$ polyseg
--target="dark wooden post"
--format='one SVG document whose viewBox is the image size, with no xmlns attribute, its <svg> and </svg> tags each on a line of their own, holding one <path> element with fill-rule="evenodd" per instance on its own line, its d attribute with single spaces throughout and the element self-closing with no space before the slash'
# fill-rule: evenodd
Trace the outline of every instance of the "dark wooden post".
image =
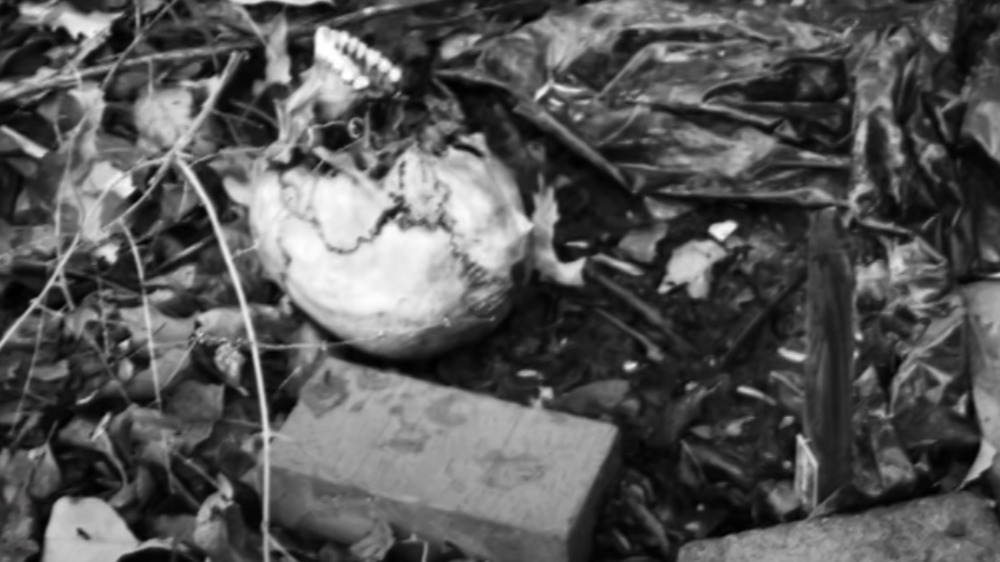
<svg viewBox="0 0 1000 562">
<path fill-rule="evenodd" d="M 821 502 L 851 478 L 852 410 L 851 390 L 854 371 L 854 334 L 853 311 L 854 278 L 850 256 L 839 223 L 838 210 L 826 209 L 813 214 L 810 227 L 806 317 L 807 325 L 806 395 L 804 418 L 804 432 L 816 457 L 816 501 Z"/>
</svg>

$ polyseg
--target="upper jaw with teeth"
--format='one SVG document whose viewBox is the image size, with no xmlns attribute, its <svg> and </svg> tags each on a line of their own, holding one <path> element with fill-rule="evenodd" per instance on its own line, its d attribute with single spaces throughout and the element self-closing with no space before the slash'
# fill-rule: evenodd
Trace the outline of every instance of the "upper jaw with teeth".
<svg viewBox="0 0 1000 562">
<path fill-rule="evenodd" d="M 326 65 L 354 90 L 361 91 L 373 87 L 373 83 L 390 90 L 395 89 L 402 80 L 402 70 L 376 49 L 370 47 L 356 37 L 346 32 L 323 27 L 318 29 L 315 36 L 315 61 Z"/>
</svg>

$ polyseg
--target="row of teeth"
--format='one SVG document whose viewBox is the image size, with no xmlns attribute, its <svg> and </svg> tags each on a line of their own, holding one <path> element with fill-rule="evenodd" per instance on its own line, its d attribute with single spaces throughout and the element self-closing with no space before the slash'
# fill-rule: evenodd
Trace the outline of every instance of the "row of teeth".
<svg viewBox="0 0 1000 562">
<path fill-rule="evenodd" d="M 372 78 L 366 73 L 377 73 L 383 81 L 394 87 L 402 80 L 402 70 L 380 52 L 368 46 L 356 37 L 343 31 L 322 27 L 315 32 L 315 59 L 325 61 L 347 83 L 355 90 L 364 90 L 372 84 Z M 364 69 L 359 66 L 359 61 L 364 64 Z"/>
</svg>

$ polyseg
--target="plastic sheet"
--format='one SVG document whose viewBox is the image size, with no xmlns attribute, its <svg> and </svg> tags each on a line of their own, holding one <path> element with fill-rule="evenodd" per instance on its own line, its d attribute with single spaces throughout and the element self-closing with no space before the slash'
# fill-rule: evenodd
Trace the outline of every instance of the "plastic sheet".
<svg viewBox="0 0 1000 562">
<path fill-rule="evenodd" d="M 956 461 L 936 453 L 974 449 L 980 434 L 971 420 L 964 309 L 955 291 L 958 280 L 1000 271 L 1000 55 L 1000 1 L 946 0 L 921 3 L 893 2 L 870 12 L 822 2 L 809 11 L 765 8 L 696 7 L 652 0 L 594 3 L 555 13 L 470 49 L 440 72 L 445 78 L 502 89 L 514 100 L 515 112 L 555 138 L 629 192 L 697 202 L 748 202 L 813 208 L 840 206 L 853 226 L 854 257 L 860 267 L 879 259 L 887 264 L 886 292 L 873 302 L 858 303 L 858 323 L 864 338 L 855 370 L 853 483 L 820 509 L 835 510 L 912 494 L 954 472 Z"/>
</svg>

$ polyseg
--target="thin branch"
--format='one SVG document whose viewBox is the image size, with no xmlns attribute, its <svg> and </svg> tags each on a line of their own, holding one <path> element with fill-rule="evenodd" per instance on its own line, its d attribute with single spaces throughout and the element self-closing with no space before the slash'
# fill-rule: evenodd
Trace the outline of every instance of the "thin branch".
<svg viewBox="0 0 1000 562">
<path fill-rule="evenodd" d="M 262 512 L 261 529 L 263 544 L 263 562 L 270 562 L 270 537 L 269 533 L 270 521 L 271 456 L 271 444 L 270 417 L 262 365 L 260 357 L 261 353 L 250 311 L 249 304 L 244 291 L 241 278 L 216 210 L 206 190 L 191 168 L 181 159 L 174 164 L 201 200 L 218 242 L 224 263 L 231 278 L 251 349 L 251 358 L 258 398 L 258 406 L 262 420 L 261 427 L 262 449 L 262 479 L 261 490 Z"/>
<path fill-rule="evenodd" d="M 675 350 L 681 354 L 691 356 L 697 353 L 693 345 L 676 331 L 672 321 L 666 318 L 654 307 L 626 288 L 587 264 L 586 274 L 592 279 L 619 298 L 646 321 L 651 324 L 667 337 Z"/>
<path fill-rule="evenodd" d="M 156 358 L 156 341 L 152 318 L 151 308 L 147 291 L 144 270 L 138 246 L 128 227 L 123 220 L 119 219 L 120 226 L 129 246 L 136 269 L 137 276 L 139 281 L 144 323 L 148 334 L 147 347 L 150 359 L 150 370 L 153 378 L 154 392 L 157 407 L 162 413 L 163 401 L 162 402 L 160 375 Z"/>
<path fill-rule="evenodd" d="M 256 37 L 198 47 L 162 52 L 127 60 L 118 57 L 115 61 L 82 69 L 75 68 L 45 69 L 53 71 L 52 75 L 32 76 L 14 81 L 0 80 L 0 104 L 56 89 L 72 88 L 84 80 L 98 79 L 111 73 L 158 63 L 187 61 L 214 57 L 237 51 L 263 48 L 264 44 Z M 369 7 L 344 15 L 327 19 L 308 21 L 289 25 L 289 39 L 311 36 L 317 27 L 324 25 L 333 28 L 337 28 L 355 24 L 378 17 L 382 17 L 435 4 L 446 4 L 452 0 L 417 0 L 399 4 Z"/>
<path fill-rule="evenodd" d="M 717 369 L 724 370 L 730 368 L 749 342 L 760 333 L 760 329 L 782 303 L 804 284 L 807 276 L 807 269 L 802 267 L 793 277 L 779 292 L 776 296 L 767 303 L 740 331 L 717 364 Z"/>
</svg>

